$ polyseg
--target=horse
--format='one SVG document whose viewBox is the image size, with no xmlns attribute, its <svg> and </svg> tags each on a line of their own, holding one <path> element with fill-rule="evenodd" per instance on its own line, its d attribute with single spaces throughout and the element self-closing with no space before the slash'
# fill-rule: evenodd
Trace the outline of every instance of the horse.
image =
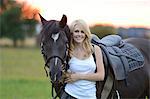
<svg viewBox="0 0 150 99">
<path fill-rule="evenodd" d="M 148 54 L 148 52 L 150 49 L 150 40 L 142 38 L 129 38 L 122 40 L 126 43 L 128 43 L 134 45 L 134 47 L 138 48 L 138 49 L 144 57 L 144 64 L 142 68 L 137 69 L 130 72 L 128 72 L 126 79 L 122 80 L 116 80 L 114 72 L 111 66 L 107 66 L 105 65 L 110 65 L 107 58 L 104 53 L 104 49 L 102 52 L 103 52 L 103 56 L 105 68 L 105 81 L 99 82 L 101 81 L 96 82 L 97 94 L 97 99 L 101 99 L 102 98 L 107 99 L 104 97 L 107 97 L 109 99 L 129 99 L 149 99 L 150 85 L 149 87 L 150 75 L 150 54 Z M 100 41 L 100 39 L 95 35 L 94 34 L 92 39 L 95 41 Z M 107 82 L 108 84 L 106 85 L 106 79 L 109 79 Z M 110 43 L 114 44 L 115 40 L 114 41 Z M 99 46 L 103 48 L 101 44 Z M 112 88 L 113 89 L 108 89 L 108 88 Z M 103 98 L 101 97 L 102 95 L 103 97 Z M 108 38 L 107 40 L 109 40 Z M 109 75 L 109 78 L 108 77 Z M 104 89 L 106 90 L 103 90 Z"/>
<path fill-rule="evenodd" d="M 49 68 L 49 75 L 52 83 L 52 90 L 53 88 L 54 87 L 56 92 L 56 96 L 54 97 L 53 93 L 53 89 L 52 91 L 52 95 L 53 99 L 54 99 L 58 96 L 60 98 L 63 91 L 63 86 L 65 85 L 63 81 L 65 78 L 65 73 L 68 67 L 68 56 L 69 46 L 70 36 L 70 32 L 69 28 L 67 24 L 67 18 L 64 14 L 60 21 L 54 20 L 50 20 L 48 21 L 45 19 L 40 15 L 41 23 L 42 21 L 41 40 L 40 44 L 41 46 L 41 51 L 43 55 L 45 62 L 45 67 Z M 145 62 L 143 67 L 139 69 L 133 71 L 128 74 L 128 82 L 131 84 L 128 86 L 126 85 L 124 80 L 117 80 L 113 79 L 114 84 L 113 89 L 117 89 L 117 94 L 119 93 L 120 98 L 144 98 L 146 95 L 149 99 L 149 91 L 150 69 L 150 57 L 148 53 L 149 53 L 150 47 L 148 46 L 150 43 L 150 41 L 145 39 L 136 38 L 132 39 L 130 38 L 125 40 L 127 42 L 134 45 L 134 46 L 140 50 L 144 57 Z M 100 99 L 103 89 L 105 81 L 97 81 L 96 84 L 97 91 L 96 96 L 97 94 L 97 99 Z M 111 91 L 108 98 L 115 98 L 113 94 L 113 91 Z M 113 73 L 110 69 L 110 75 L 113 75 Z"/>
<path fill-rule="evenodd" d="M 54 20 L 50 20 L 48 21 L 45 19 L 39 14 L 42 24 L 42 29 L 40 35 L 40 42 L 41 52 L 43 56 L 45 63 L 45 64 L 44 68 L 48 77 L 48 74 L 51 80 L 52 86 L 52 96 L 54 99 L 58 96 L 60 97 L 64 84 L 63 81 L 65 80 L 63 80 L 65 76 L 62 75 L 65 75 L 65 71 L 67 70 L 67 61 L 69 45 L 70 35 L 70 30 L 67 24 L 67 19 L 66 15 L 63 15 L 62 19 L 60 21 Z M 54 94 L 53 89 L 54 87 L 57 95 L 55 97 Z M 49 73 L 47 72 L 47 68 L 49 69 Z"/>
</svg>

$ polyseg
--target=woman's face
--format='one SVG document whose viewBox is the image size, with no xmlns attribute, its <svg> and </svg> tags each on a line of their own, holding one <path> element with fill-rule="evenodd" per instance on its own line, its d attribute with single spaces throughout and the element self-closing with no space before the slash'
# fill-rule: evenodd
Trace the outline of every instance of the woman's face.
<svg viewBox="0 0 150 99">
<path fill-rule="evenodd" d="M 76 43 L 80 44 L 83 43 L 83 42 L 86 37 L 85 33 L 82 28 L 81 26 L 76 25 L 73 32 L 73 39 Z"/>
</svg>

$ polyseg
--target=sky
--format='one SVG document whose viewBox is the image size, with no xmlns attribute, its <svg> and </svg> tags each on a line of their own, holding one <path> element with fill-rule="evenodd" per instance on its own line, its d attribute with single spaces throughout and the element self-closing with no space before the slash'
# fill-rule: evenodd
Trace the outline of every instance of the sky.
<svg viewBox="0 0 150 99">
<path fill-rule="evenodd" d="M 18 0 L 21 1 L 25 1 L 27 2 L 36 8 L 40 9 L 40 13 L 45 19 L 49 20 L 53 19 L 58 20 L 60 20 L 63 14 L 67 15 L 68 20 L 68 24 L 69 24 L 74 20 L 78 19 L 82 19 L 86 21 L 89 25 L 100 24 L 111 24 L 115 26 L 126 26 L 124 27 L 133 26 L 142 26 L 149 27 L 150 29 L 150 0 Z"/>
</svg>

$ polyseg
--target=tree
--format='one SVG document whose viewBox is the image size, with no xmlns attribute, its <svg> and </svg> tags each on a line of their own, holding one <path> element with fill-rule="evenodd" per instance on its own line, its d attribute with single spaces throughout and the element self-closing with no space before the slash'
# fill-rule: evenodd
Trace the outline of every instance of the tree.
<svg viewBox="0 0 150 99">
<path fill-rule="evenodd" d="M 2 10 L 6 10 L 8 6 L 8 4 L 10 4 L 14 1 L 6 0 L 0 0 L 0 7 Z"/>
<path fill-rule="evenodd" d="M 35 30 L 35 25 L 38 23 L 37 20 L 29 19 L 24 19 L 23 22 L 23 27 L 25 34 L 26 35 L 30 37 L 34 36 L 35 32 L 36 28 Z"/>
<path fill-rule="evenodd" d="M 26 36 L 30 36 L 34 34 L 35 28 L 35 24 L 36 26 L 37 21 L 33 19 L 23 19 L 22 17 L 22 13 L 21 6 L 23 5 L 18 4 L 15 2 L 10 0 L 11 1 L 6 3 L 2 2 L 4 4 L 1 4 L 1 9 L 3 9 L 3 11 L 0 16 L 0 21 L 1 27 L 0 36 L 1 38 L 4 37 L 10 38 L 13 42 L 14 47 L 18 46 L 17 45 L 17 41 L 19 40 L 23 41 L 24 40 Z M 5 0 L 8 1 L 9 1 L 9 0 Z"/>
<path fill-rule="evenodd" d="M 112 34 L 116 34 L 116 30 L 113 26 L 109 26 L 105 25 L 107 26 L 101 25 L 96 25 L 92 27 L 90 27 L 91 32 L 95 34 L 101 38 L 108 35 Z"/>
<path fill-rule="evenodd" d="M 1 29 L 1 33 L 0 31 L 1 35 L 0 36 L 3 37 L 7 37 L 13 40 L 14 47 L 18 46 L 17 45 L 17 40 L 24 40 L 25 37 L 24 36 L 22 28 L 21 17 L 21 8 L 18 6 L 12 6 L 11 9 L 9 9 L 3 12 L 1 16 L 0 15 Z"/>
</svg>

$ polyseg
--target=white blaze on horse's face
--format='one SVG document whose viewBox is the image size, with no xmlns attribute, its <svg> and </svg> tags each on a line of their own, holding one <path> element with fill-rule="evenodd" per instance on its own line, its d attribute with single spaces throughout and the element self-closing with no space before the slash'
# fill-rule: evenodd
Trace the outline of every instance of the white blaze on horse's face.
<svg viewBox="0 0 150 99">
<path fill-rule="evenodd" d="M 59 37 L 59 33 L 55 34 L 52 34 L 51 39 L 52 37 L 55 43 L 56 41 Z"/>
<path fill-rule="evenodd" d="M 56 56 L 55 61 L 55 69 L 56 67 L 58 62 L 58 58 Z M 54 81 L 58 80 L 57 79 L 57 74 L 55 74 L 54 77 Z"/>
<path fill-rule="evenodd" d="M 55 59 L 55 66 L 57 66 L 58 60 L 57 56 Z"/>
</svg>

